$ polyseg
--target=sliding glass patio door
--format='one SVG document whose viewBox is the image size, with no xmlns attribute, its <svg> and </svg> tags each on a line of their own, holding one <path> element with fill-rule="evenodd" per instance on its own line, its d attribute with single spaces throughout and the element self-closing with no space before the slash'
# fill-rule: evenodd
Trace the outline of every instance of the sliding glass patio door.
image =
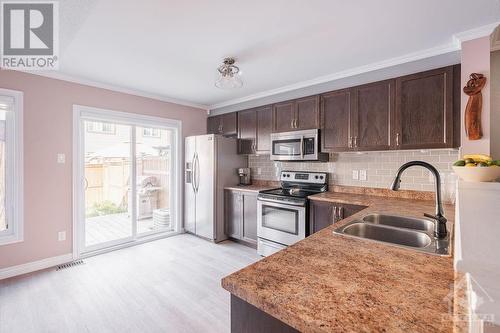
<svg viewBox="0 0 500 333">
<path fill-rule="evenodd" d="M 147 118 L 104 110 L 98 110 L 79 107 L 75 111 L 77 131 L 78 153 L 75 185 L 77 186 L 75 216 L 77 222 L 76 239 L 79 254 L 89 253 L 161 236 L 170 233 L 176 232 L 178 228 L 178 152 L 179 130 L 177 122 L 171 125 L 168 121 Z"/>
<path fill-rule="evenodd" d="M 85 205 L 84 236 L 85 249 L 99 248 L 106 245 L 111 245 L 131 240 L 133 236 L 132 206 L 130 200 L 132 188 L 131 183 L 133 172 L 132 159 L 132 126 L 109 122 L 90 120 L 83 120 L 82 124 L 84 135 L 84 190 Z"/>
</svg>

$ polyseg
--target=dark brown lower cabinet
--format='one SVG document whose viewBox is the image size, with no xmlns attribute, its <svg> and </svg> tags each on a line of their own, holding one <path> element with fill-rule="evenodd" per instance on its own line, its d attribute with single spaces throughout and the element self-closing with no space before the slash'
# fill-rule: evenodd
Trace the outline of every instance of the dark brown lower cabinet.
<svg viewBox="0 0 500 333">
<path fill-rule="evenodd" d="M 251 333 L 255 332 L 264 333 L 297 333 L 299 331 L 277 319 L 234 295 L 231 295 L 231 333 Z"/>
<path fill-rule="evenodd" d="M 310 203 L 310 212 L 309 217 L 311 234 L 319 231 L 326 227 L 352 215 L 366 208 L 365 206 L 354 205 L 348 204 L 334 203 L 311 200 Z"/>
<path fill-rule="evenodd" d="M 225 190 L 225 220 L 226 234 L 231 238 L 239 241 L 244 244 L 256 248 L 257 242 L 257 193 L 231 190 Z"/>
</svg>

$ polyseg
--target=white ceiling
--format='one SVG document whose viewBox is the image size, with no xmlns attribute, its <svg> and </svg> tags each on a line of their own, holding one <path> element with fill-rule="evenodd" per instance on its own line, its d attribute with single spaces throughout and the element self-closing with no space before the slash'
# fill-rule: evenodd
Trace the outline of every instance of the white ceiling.
<svg viewBox="0 0 500 333">
<path fill-rule="evenodd" d="M 63 75 L 145 92 L 212 108 L 238 102 L 247 97 L 314 79 L 422 51 L 449 52 L 455 34 L 495 22 L 500 20 L 500 0 L 377 0 L 265 0 L 243 1 L 239 0 L 146 0 L 65 0 L 60 2 L 60 71 Z M 216 68 L 225 56 L 234 56 L 243 73 L 244 88 L 227 91 L 213 87 L 217 75 Z"/>
</svg>

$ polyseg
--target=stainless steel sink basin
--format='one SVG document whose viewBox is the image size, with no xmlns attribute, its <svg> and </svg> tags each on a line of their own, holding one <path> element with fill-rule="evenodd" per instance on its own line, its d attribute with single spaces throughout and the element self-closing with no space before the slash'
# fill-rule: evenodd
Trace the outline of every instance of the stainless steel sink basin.
<svg viewBox="0 0 500 333">
<path fill-rule="evenodd" d="M 361 218 L 361 220 L 355 220 L 334 230 L 335 233 L 358 238 L 381 242 L 432 254 L 445 255 L 449 255 L 449 243 L 450 237 L 449 233 L 444 239 L 438 239 L 434 237 L 434 222 L 429 220 L 411 217 L 379 214 L 372 213 Z"/>
<path fill-rule="evenodd" d="M 343 233 L 346 234 L 359 237 L 406 246 L 418 248 L 422 248 L 431 244 L 431 238 L 426 234 L 422 232 L 417 232 L 400 228 L 393 228 L 381 225 L 361 222 L 357 222 L 349 225 L 343 229 Z"/>
<path fill-rule="evenodd" d="M 400 228 L 404 228 L 422 231 L 432 233 L 434 229 L 434 222 L 430 220 L 410 217 L 392 215 L 376 214 L 371 214 L 363 217 L 363 222 L 368 222 L 374 224 L 391 226 Z"/>
</svg>

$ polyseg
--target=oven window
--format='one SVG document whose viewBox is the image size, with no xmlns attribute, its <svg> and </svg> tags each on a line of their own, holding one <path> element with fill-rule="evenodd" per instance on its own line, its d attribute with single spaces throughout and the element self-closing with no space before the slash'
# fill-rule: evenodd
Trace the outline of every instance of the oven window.
<svg viewBox="0 0 500 333">
<path fill-rule="evenodd" d="M 262 205 L 262 225 L 263 227 L 295 235 L 299 234 L 298 225 L 299 211 L 291 209 L 281 208 L 270 206 Z"/>
<path fill-rule="evenodd" d="M 300 151 L 300 143 L 301 143 L 300 139 L 290 139 L 286 140 L 277 140 L 272 142 L 272 155 L 291 156 L 299 156 L 301 152 Z"/>
</svg>

